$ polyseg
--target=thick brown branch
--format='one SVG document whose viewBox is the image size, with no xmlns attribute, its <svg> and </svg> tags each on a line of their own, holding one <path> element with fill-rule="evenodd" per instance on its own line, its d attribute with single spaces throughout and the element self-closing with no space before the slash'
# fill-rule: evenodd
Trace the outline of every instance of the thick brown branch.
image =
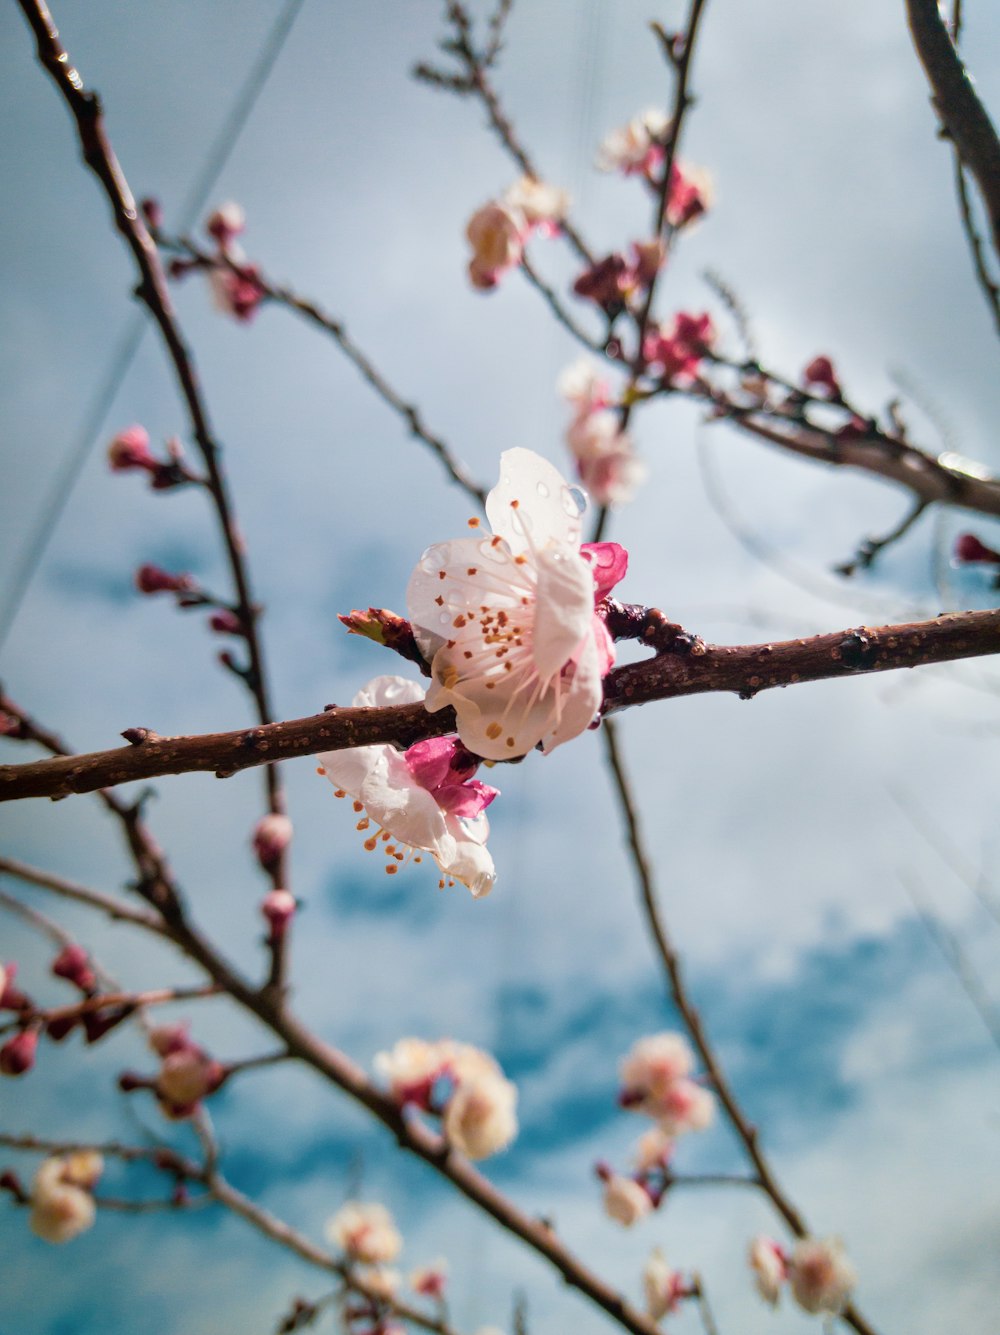
<svg viewBox="0 0 1000 1335">
<path fill-rule="evenodd" d="M 932 89 L 934 104 L 943 126 L 961 159 L 975 178 L 989 217 L 995 251 L 1000 258 L 1000 140 L 953 43 L 937 0 L 906 0 L 907 16 L 914 44 Z"/>
<path fill-rule="evenodd" d="M 947 662 L 1000 652 L 1000 611 L 989 610 L 945 615 L 932 620 L 871 628 L 863 626 L 809 638 L 744 646 L 717 646 L 671 631 L 671 648 L 649 659 L 614 670 L 605 681 L 605 710 L 609 713 L 637 704 L 708 692 L 733 692 L 748 700 L 763 690 L 807 682 Z M 394 743 L 404 747 L 424 738 L 444 735 L 456 727 L 450 708 L 430 715 L 420 703 L 376 709 L 336 708 L 309 717 L 226 733 L 164 738 L 152 734 L 138 745 L 26 764 L 0 766 L 0 802 L 29 797 L 65 797 L 160 775 L 202 771 L 225 777 L 243 769 L 300 756 L 372 744 Z M 645 642 L 656 647 L 656 635 L 643 635 Z"/>
</svg>

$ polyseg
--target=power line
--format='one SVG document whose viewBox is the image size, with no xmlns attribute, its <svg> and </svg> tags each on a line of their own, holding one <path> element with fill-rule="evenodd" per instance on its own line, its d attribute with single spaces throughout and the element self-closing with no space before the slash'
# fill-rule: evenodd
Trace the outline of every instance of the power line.
<svg viewBox="0 0 1000 1335">
<path fill-rule="evenodd" d="M 39 564 L 114 401 L 134 361 L 148 325 L 145 317 L 136 313 L 129 322 L 117 344 L 106 373 L 84 416 L 82 426 L 55 472 L 55 476 L 13 574 L 10 588 L 0 613 L 0 649 L 5 643 Z M 306 0 L 287 0 L 245 78 L 230 111 L 210 147 L 203 166 L 180 209 L 178 230 L 185 233 L 195 224 L 219 175 L 227 162 L 281 52 Z"/>
</svg>

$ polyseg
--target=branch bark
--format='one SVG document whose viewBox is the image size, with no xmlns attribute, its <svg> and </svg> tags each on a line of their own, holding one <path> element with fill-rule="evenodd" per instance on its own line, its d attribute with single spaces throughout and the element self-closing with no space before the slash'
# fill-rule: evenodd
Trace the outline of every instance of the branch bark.
<svg viewBox="0 0 1000 1335">
<path fill-rule="evenodd" d="M 1000 611 L 989 610 L 946 615 L 927 621 L 877 627 L 856 627 L 810 638 L 743 646 L 711 646 L 671 625 L 659 612 L 626 608 L 638 627 L 633 637 L 660 649 L 652 658 L 613 670 L 605 681 L 605 712 L 610 713 L 632 706 L 706 692 L 733 692 L 745 699 L 772 688 L 976 657 L 1000 652 Z M 449 708 L 432 715 L 419 703 L 375 709 L 332 708 L 318 715 L 229 732 L 164 738 L 140 728 L 141 742 L 113 750 L 0 767 L 0 801 L 84 793 L 157 776 L 201 771 L 227 777 L 238 771 L 295 757 L 365 745 L 393 743 L 402 747 L 456 730 L 454 715 Z"/>
<path fill-rule="evenodd" d="M 1000 258 L 1000 140 L 955 47 L 937 0 L 906 0 L 907 16 L 913 42 L 933 92 L 933 101 L 945 131 L 954 144 L 956 151 L 975 179 L 989 217 L 994 248 Z"/>
</svg>

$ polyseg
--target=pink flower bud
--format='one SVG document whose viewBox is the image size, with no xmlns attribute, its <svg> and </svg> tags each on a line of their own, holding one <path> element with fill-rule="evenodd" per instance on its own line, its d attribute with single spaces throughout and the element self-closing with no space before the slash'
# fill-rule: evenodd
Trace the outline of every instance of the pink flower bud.
<svg viewBox="0 0 1000 1335">
<path fill-rule="evenodd" d="M 147 1040 L 151 1049 L 160 1057 L 164 1058 L 172 1053 L 182 1051 L 193 1046 L 190 1039 L 188 1022 L 182 1021 L 176 1023 L 157 1026 L 148 1031 Z"/>
<path fill-rule="evenodd" d="M 186 1116 L 195 1110 L 200 1099 L 212 1093 L 222 1084 L 226 1073 L 221 1063 L 211 1058 L 199 1048 L 192 1046 L 184 1050 L 172 1053 L 164 1058 L 155 1086 L 157 1095 L 167 1114 L 176 1117 Z"/>
<path fill-rule="evenodd" d="M 2 967 L 2 976 L 0 976 L 0 1009 L 6 1010 L 19 1011 L 29 1008 L 31 1004 L 29 998 L 14 984 L 14 979 L 18 966 L 14 961 Z"/>
<path fill-rule="evenodd" d="M 683 167 L 675 162 L 672 168 L 666 215 L 669 225 L 678 229 L 689 225 L 705 214 L 711 205 L 713 192 L 710 179 L 704 171 Z"/>
<path fill-rule="evenodd" d="M 51 971 L 54 976 L 63 978 L 76 986 L 83 992 L 89 992 L 94 988 L 96 981 L 95 975 L 89 964 L 87 952 L 79 945 L 72 944 L 66 946 L 55 959 L 51 966 Z"/>
<path fill-rule="evenodd" d="M 5 736 L 24 739 L 27 735 L 23 721 L 4 711 L 0 710 L 0 736 Z M 0 992 L 2 992 L 2 985 L 0 985 Z"/>
<path fill-rule="evenodd" d="M 149 448 L 149 435 L 141 425 L 134 425 L 117 434 L 108 447 L 107 458 L 112 471 L 151 470 L 158 465 Z"/>
<path fill-rule="evenodd" d="M 262 915 L 269 924 L 271 942 L 281 941 L 287 931 L 287 927 L 296 909 L 296 901 L 290 892 L 280 889 L 274 889 L 266 895 L 260 906 Z"/>
<path fill-rule="evenodd" d="M 805 368 L 802 375 L 803 382 L 808 386 L 823 390 L 832 398 L 839 399 L 842 393 L 831 359 L 823 354 L 814 358 Z"/>
<path fill-rule="evenodd" d="M 23 1075 L 34 1066 L 38 1040 L 37 1030 L 24 1030 L 6 1043 L 0 1050 L 0 1074 L 13 1077 Z"/>
<path fill-rule="evenodd" d="M 189 573 L 172 573 L 152 564 L 143 564 L 135 573 L 135 586 L 139 592 L 147 595 L 163 592 L 191 592 L 197 587 L 193 578 Z"/>
<path fill-rule="evenodd" d="M 214 613 L 210 618 L 209 623 L 210 629 L 217 633 L 224 634 L 245 635 L 245 628 L 239 616 L 231 610 L 227 609 Z"/>
<path fill-rule="evenodd" d="M 266 869 L 274 865 L 289 844 L 293 833 L 292 821 L 286 816 L 276 813 L 269 813 L 260 819 L 255 826 L 252 837 L 252 846 L 260 864 Z"/>
<path fill-rule="evenodd" d="M 134 1011 L 133 1007 L 125 1005 L 103 1010 L 89 1012 L 83 1016 L 83 1024 L 86 1036 L 86 1043 L 94 1044 L 129 1017 Z"/>
<path fill-rule="evenodd" d="M 163 219 L 163 213 L 160 201 L 154 197 L 147 197 L 142 200 L 140 206 L 144 218 L 149 228 L 155 231 L 162 227 Z"/>
<path fill-rule="evenodd" d="M 610 315 L 620 310 L 624 303 L 624 298 L 636 281 L 636 272 L 621 253 L 612 253 L 585 270 L 574 282 L 573 290 L 576 295 L 592 300 Z"/>
<path fill-rule="evenodd" d="M 954 548 L 954 560 L 961 563 L 1000 563 L 1000 553 L 987 546 L 971 533 L 962 533 L 956 540 Z"/>
<path fill-rule="evenodd" d="M 176 282 L 185 277 L 196 268 L 198 267 L 197 261 L 186 259 L 179 257 L 172 258 L 167 266 L 167 270 L 169 277 Z"/>
<path fill-rule="evenodd" d="M 65 1016 L 48 1020 L 45 1027 L 46 1034 L 52 1041 L 60 1042 L 66 1038 L 77 1025 L 79 1016 Z"/>
</svg>

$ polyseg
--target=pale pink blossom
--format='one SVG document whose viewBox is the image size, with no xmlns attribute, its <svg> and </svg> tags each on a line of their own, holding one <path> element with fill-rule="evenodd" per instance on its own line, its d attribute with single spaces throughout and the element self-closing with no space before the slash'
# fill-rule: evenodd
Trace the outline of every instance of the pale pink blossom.
<svg viewBox="0 0 1000 1335">
<path fill-rule="evenodd" d="M 402 1238 L 389 1211 L 381 1204 L 349 1201 L 325 1225 L 325 1235 L 330 1242 L 339 1247 L 352 1259 L 368 1264 L 381 1264 L 393 1261 L 402 1249 Z"/>
<path fill-rule="evenodd" d="M 399 1104 L 414 1103 L 426 1108 L 429 1104 L 432 1086 L 447 1071 L 449 1057 L 443 1042 L 431 1042 L 417 1038 L 399 1039 L 390 1051 L 379 1052 L 374 1059 L 374 1067 L 379 1076 L 388 1083 L 390 1097 Z"/>
<path fill-rule="evenodd" d="M 658 1113 L 663 1097 L 674 1082 L 689 1075 L 694 1067 L 694 1055 L 687 1040 L 679 1033 L 668 1031 L 645 1037 L 637 1041 L 621 1063 L 622 1101 L 627 1106 L 655 1117 Z"/>
<path fill-rule="evenodd" d="M 667 1167 L 673 1152 L 674 1140 L 659 1126 L 655 1126 L 643 1134 L 637 1143 L 634 1160 L 637 1171 L 642 1174 Z"/>
<path fill-rule="evenodd" d="M 562 370 L 557 382 L 557 391 L 571 406 L 577 416 L 588 415 L 600 409 L 609 407 L 612 402 L 611 386 L 601 373 L 601 368 L 592 358 L 582 356 Z"/>
<path fill-rule="evenodd" d="M 748 1262 L 754 1274 L 754 1282 L 758 1293 L 764 1301 L 773 1307 L 777 1305 L 780 1297 L 781 1287 L 788 1274 L 786 1254 L 779 1244 L 760 1234 L 751 1241 L 748 1251 Z"/>
<path fill-rule="evenodd" d="M 102 1175 L 104 1167 L 104 1159 L 99 1151 L 88 1149 L 69 1151 L 62 1158 L 63 1167 L 62 1172 L 63 1181 L 91 1191 Z"/>
<path fill-rule="evenodd" d="M 440 543 L 426 550 L 409 582 L 407 600 L 416 638 L 433 671 L 425 705 L 433 713 L 451 704 L 457 713 L 459 737 L 472 752 L 489 759 L 514 759 L 541 743 L 545 752 L 578 735 L 592 723 L 602 702 L 602 683 L 614 660 L 614 647 L 594 604 L 612 585 L 598 591 L 594 565 L 602 559 L 597 548 L 614 547 L 617 579 L 624 573 L 628 555 L 613 543 L 581 549 L 583 501 L 551 464 L 529 450 L 513 448 L 502 455 L 500 481 L 487 497 L 486 510 L 494 535 Z"/>
<path fill-rule="evenodd" d="M 236 201 L 227 201 L 214 210 L 209 216 L 205 224 L 206 231 L 217 241 L 222 249 L 227 249 L 235 237 L 243 233 L 246 225 L 245 209 Z"/>
<path fill-rule="evenodd" d="M 653 1204 L 650 1196 L 643 1185 L 630 1178 L 608 1171 L 604 1181 L 603 1205 L 607 1216 L 626 1227 L 630 1227 L 651 1212 Z"/>
<path fill-rule="evenodd" d="M 643 1271 L 643 1282 L 648 1314 L 654 1322 L 675 1311 L 680 1301 L 687 1293 L 687 1288 L 681 1274 L 670 1267 L 660 1249 L 654 1248 L 647 1261 Z"/>
<path fill-rule="evenodd" d="M 658 367 L 664 380 L 672 382 L 678 379 L 689 381 L 696 378 L 703 358 L 712 349 L 715 339 L 714 325 L 708 312 L 697 316 L 679 311 L 669 327 L 653 325 L 647 333 L 643 343 L 643 358 L 650 367 Z"/>
<path fill-rule="evenodd" d="M 642 461 L 636 456 L 631 436 L 621 430 L 618 412 L 609 409 L 579 413 L 572 421 L 566 432 L 567 443 L 575 458 L 578 477 L 593 500 L 600 506 L 617 508 L 631 500 L 636 490 L 646 478 L 647 471 Z"/>
<path fill-rule="evenodd" d="M 675 162 L 672 167 L 666 212 L 666 220 L 670 226 L 678 229 L 688 226 L 701 218 L 710 208 L 714 202 L 714 186 L 710 174 L 703 169 Z"/>
<path fill-rule="evenodd" d="M 95 1202 L 90 1192 L 78 1180 L 81 1175 L 87 1179 L 86 1186 L 93 1186 L 100 1174 L 100 1156 L 94 1156 L 94 1161 L 74 1165 L 70 1159 L 56 1156 L 44 1160 L 37 1170 L 30 1195 L 31 1208 L 28 1226 L 37 1236 L 50 1243 L 59 1244 L 69 1241 L 92 1226 L 96 1216 Z"/>
<path fill-rule="evenodd" d="M 476 898 L 488 894 L 497 879 L 493 862 L 485 846 L 490 826 L 484 811 L 498 791 L 472 778 L 478 763 L 454 738 L 440 738 L 418 743 L 404 753 L 389 745 L 374 745 L 324 753 L 318 757 L 322 771 L 340 794 L 351 794 L 358 812 L 365 811 L 357 827 L 366 834 L 365 847 L 371 852 L 381 845 L 388 859 L 385 870 L 392 873 L 407 857 L 429 852 L 445 877 L 463 883 Z M 374 678 L 354 696 L 354 706 L 373 707 L 416 702 L 425 699 L 421 685 L 393 675 Z"/>
<path fill-rule="evenodd" d="M 150 438 L 145 428 L 140 425 L 133 425 L 119 432 L 110 443 L 107 453 L 108 462 L 112 471 L 151 470 L 157 466 L 158 462 L 150 451 Z"/>
<path fill-rule="evenodd" d="M 447 1283 L 449 1266 L 447 1260 L 441 1256 L 426 1266 L 415 1268 L 409 1276 L 409 1284 L 413 1291 L 419 1294 L 439 1301 L 443 1299 Z"/>
<path fill-rule="evenodd" d="M 486 1158 L 506 1148 L 517 1134 L 518 1126 L 516 1114 L 517 1089 L 513 1084 L 500 1075 L 482 1075 L 468 1080 L 460 1080 L 445 1108 L 443 1118 L 443 1132 L 452 1146 L 474 1160 Z"/>
<path fill-rule="evenodd" d="M 664 154 L 663 144 L 670 130 L 670 119 L 661 109 L 649 108 L 635 117 L 624 126 L 610 132 L 599 145 L 596 160 L 597 169 L 608 172 L 619 171 L 628 174 L 640 173 L 648 177 L 663 160 Z"/>
<path fill-rule="evenodd" d="M 520 263 L 528 228 L 527 218 L 519 210 L 492 199 L 471 216 L 466 228 L 466 236 L 473 252 L 468 271 L 472 285 L 481 291 L 494 288 L 503 274 Z"/>
<path fill-rule="evenodd" d="M 213 302 L 217 310 L 243 323 L 249 322 L 255 314 L 265 295 L 259 269 L 248 262 L 239 247 L 232 246 L 227 257 L 231 264 L 221 261 L 210 268 L 208 274 L 209 286 Z"/>
<path fill-rule="evenodd" d="M 788 1274 L 792 1294 L 802 1308 L 811 1313 L 825 1312 L 839 1313 L 846 1304 L 857 1281 L 856 1271 L 846 1255 L 839 1239 L 831 1238 L 823 1240 L 804 1239 L 797 1242 L 788 1261 Z"/>
<path fill-rule="evenodd" d="M 353 1277 L 363 1289 L 367 1296 L 382 1302 L 390 1302 L 394 1300 L 401 1286 L 402 1278 L 399 1271 L 380 1265 L 358 1267 L 354 1272 Z"/>
<path fill-rule="evenodd" d="M 676 1136 L 689 1132 L 706 1130 L 711 1124 L 715 1114 L 715 1098 L 712 1092 L 693 1080 L 684 1078 L 674 1081 L 664 1092 L 655 1115 L 662 1130 L 669 1136 Z"/>
<path fill-rule="evenodd" d="M 524 218 L 529 228 L 538 228 L 543 234 L 551 235 L 558 231 L 558 226 L 568 211 L 571 199 L 566 191 L 547 183 L 525 175 L 506 191 L 503 197 L 503 204 Z"/>
</svg>

